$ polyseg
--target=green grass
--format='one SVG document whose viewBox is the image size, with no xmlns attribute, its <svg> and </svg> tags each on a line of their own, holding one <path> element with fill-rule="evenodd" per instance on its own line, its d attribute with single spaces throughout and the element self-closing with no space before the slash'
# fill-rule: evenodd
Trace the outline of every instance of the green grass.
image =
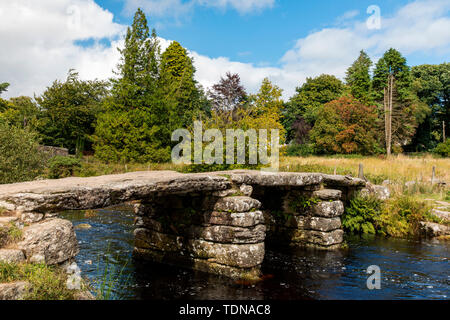
<svg viewBox="0 0 450 320">
<path fill-rule="evenodd" d="M 68 289 L 66 284 L 67 276 L 61 269 L 43 264 L 30 264 L 26 263 L 22 264 L 6 263 L 0 262 L 0 283 L 4 283 L 20 281 L 25 281 L 30 283 L 28 291 L 24 297 L 25 300 L 73 300 L 77 291 Z"/>
</svg>

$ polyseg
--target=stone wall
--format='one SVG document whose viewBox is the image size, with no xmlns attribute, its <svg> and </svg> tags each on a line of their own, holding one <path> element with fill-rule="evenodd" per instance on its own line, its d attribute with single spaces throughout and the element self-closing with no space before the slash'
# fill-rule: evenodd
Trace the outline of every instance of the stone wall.
<svg viewBox="0 0 450 320">
<path fill-rule="evenodd" d="M 266 176 L 262 175 L 237 173 L 229 175 L 230 184 L 228 189 L 214 192 L 203 192 L 165 195 L 161 194 L 157 197 L 150 197 L 135 205 L 136 218 L 135 243 L 134 254 L 136 258 L 171 264 L 234 278 L 257 279 L 260 274 L 260 269 L 265 253 L 265 244 L 279 244 L 298 247 L 310 247 L 322 250 L 335 250 L 342 247 L 344 231 L 342 230 L 341 217 L 344 211 L 343 198 L 364 185 L 359 180 L 356 185 L 352 178 L 340 178 L 332 176 L 327 181 L 329 185 L 337 186 L 341 189 L 325 189 L 322 175 L 303 175 L 283 174 Z"/>
<path fill-rule="evenodd" d="M 138 258 L 182 266 L 206 272 L 214 273 L 234 278 L 255 279 L 259 278 L 260 268 L 264 258 L 264 243 L 266 232 L 263 214 L 260 210 L 261 202 L 246 196 L 226 196 L 221 192 L 199 195 L 172 196 L 153 200 L 135 205 L 136 220 L 134 256 Z"/>
</svg>

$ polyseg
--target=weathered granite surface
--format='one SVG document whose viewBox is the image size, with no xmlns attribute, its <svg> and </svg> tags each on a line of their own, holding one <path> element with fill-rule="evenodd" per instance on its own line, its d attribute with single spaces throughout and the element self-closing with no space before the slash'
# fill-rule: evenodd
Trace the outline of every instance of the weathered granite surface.
<svg viewBox="0 0 450 320">
<path fill-rule="evenodd" d="M 8 283 L 0 284 L 0 300 L 22 300 L 27 292 L 28 286 L 29 288 L 29 284 L 30 283 L 21 281 L 21 282 Z"/>
<path fill-rule="evenodd" d="M 182 174 L 170 171 L 140 172 L 89 178 L 70 178 L 58 180 L 47 180 L 0 186 L 0 206 L 16 212 L 21 223 L 32 224 L 23 230 L 23 240 L 16 245 L 28 261 L 58 264 L 71 259 L 78 253 L 76 237 L 71 222 L 55 218 L 53 213 L 64 210 L 89 209 L 104 207 L 131 201 L 135 202 L 135 244 L 134 255 L 138 258 L 174 264 L 202 271 L 220 274 L 228 277 L 257 279 L 260 274 L 260 267 L 264 259 L 266 241 L 280 241 L 289 246 L 304 246 L 325 249 L 338 249 L 344 240 L 340 217 L 344 210 L 344 202 L 351 193 L 364 187 L 365 181 L 347 176 L 335 176 L 316 173 L 264 173 L 259 171 L 235 170 L 236 171 L 195 174 Z"/>
<path fill-rule="evenodd" d="M 23 240 L 17 244 L 17 247 L 24 252 L 28 261 L 38 263 L 45 263 L 51 265 L 58 264 L 68 260 L 76 256 L 79 251 L 78 244 L 72 223 L 70 221 L 62 219 L 50 219 L 32 225 L 23 229 Z"/>
</svg>

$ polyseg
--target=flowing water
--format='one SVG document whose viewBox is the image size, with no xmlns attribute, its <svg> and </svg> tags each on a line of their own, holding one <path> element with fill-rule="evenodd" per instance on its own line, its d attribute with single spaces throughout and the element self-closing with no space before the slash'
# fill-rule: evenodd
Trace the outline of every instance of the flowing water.
<svg viewBox="0 0 450 320">
<path fill-rule="evenodd" d="M 62 214 L 64 218 L 71 220 L 75 226 L 88 223 L 93 228 L 76 230 L 80 246 L 80 252 L 76 259 L 84 277 L 87 277 L 95 288 L 111 287 L 111 295 L 106 296 L 111 299 L 143 299 L 158 300 L 187 299 L 198 300 L 253 300 L 267 299 L 284 300 L 317 299 L 450 299 L 450 244 L 446 242 L 422 242 L 372 237 L 368 238 L 352 237 L 347 238 L 349 250 L 334 252 L 323 252 L 267 247 L 266 258 L 263 265 L 264 280 L 256 284 L 237 282 L 229 279 L 181 268 L 151 263 L 141 263 L 132 259 L 133 242 L 133 224 L 134 214 L 129 206 L 121 206 L 113 208 L 93 211 L 69 211 Z M 373 264 L 381 268 L 381 290 L 371 290 L 367 289 L 367 268 Z"/>
</svg>

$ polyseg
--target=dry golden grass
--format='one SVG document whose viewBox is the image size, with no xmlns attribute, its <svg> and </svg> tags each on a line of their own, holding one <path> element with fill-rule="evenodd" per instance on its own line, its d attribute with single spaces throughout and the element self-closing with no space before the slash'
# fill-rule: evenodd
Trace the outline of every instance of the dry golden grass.
<svg viewBox="0 0 450 320">
<path fill-rule="evenodd" d="M 370 180 L 373 179 L 378 183 L 388 179 L 394 182 L 405 182 L 409 181 L 430 182 L 432 175 L 432 170 L 435 165 L 436 169 L 436 178 L 445 181 L 450 182 L 450 158 L 434 158 L 430 155 L 419 157 L 411 157 L 403 155 L 397 155 L 388 159 L 380 157 L 343 158 L 337 157 L 285 157 L 281 159 L 280 167 L 284 171 L 314 171 L 314 169 L 327 173 L 333 173 L 335 168 L 338 174 L 350 174 L 357 176 L 360 162 L 364 165 L 364 173 Z"/>
</svg>

